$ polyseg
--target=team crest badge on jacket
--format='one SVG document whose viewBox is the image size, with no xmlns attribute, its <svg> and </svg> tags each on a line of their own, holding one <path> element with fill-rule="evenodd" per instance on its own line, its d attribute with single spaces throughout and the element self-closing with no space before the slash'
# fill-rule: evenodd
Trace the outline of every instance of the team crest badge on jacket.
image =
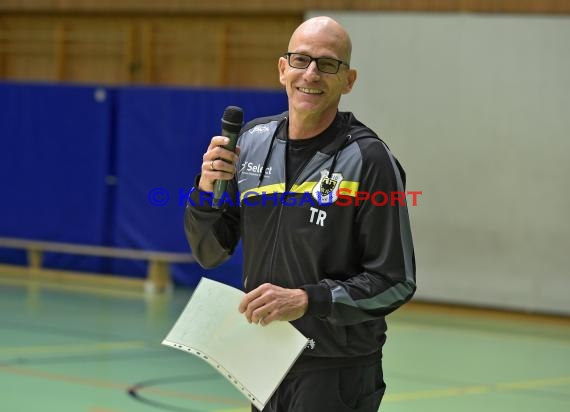
<svg viewBox="0 0 570 412">
<path fill-rule="evenodd" d="M 338 198 L 338 191 L 343 178 L 342 173 L 333 173 L 329 178 L 327 169 L 320 171 L 321 176 L 319 180 L 315 185 L 312 190 L 312 195 L 315 200 L 320 204 L 331 204 L 335 202 Z"/>
</svg>

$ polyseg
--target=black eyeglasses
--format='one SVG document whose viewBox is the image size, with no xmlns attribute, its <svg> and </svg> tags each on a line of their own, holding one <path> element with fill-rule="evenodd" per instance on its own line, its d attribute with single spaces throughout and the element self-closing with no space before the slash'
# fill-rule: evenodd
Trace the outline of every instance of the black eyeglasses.
<svg viewBox="0 0 570 412">
<path fill-rule="evenodd" d="M 321 72 L 330 74 L 334 74 L 338 73 L 341 65 L 343 64 L 350 68 L 349 64 L 341 60 L 336 59 L 328 57 L 320 57 L 316 58 L 311 56 L 299 53 L 294 53 L 288 52 L 283 55 L 287 58 L 289 66 L 299 69 L 303 69 L 308 68 L 312 61 L 315 61 L 318 69 Z"/>
</svg>

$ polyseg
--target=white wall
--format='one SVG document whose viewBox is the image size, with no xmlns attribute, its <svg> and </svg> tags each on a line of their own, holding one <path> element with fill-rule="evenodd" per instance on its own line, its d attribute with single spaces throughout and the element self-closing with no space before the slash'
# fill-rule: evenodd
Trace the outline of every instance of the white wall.
<svg viewBox="0 0 570 412">
<path fill-rule="evenodd" d="M 335 18 L 348 29 L 353 41 L 352 65 L 360 72 L 354 91 L 344 98 L 341 109 L 351 111 L 380 134 L 405 167 L 408 175 L 408 190 L 423 190 L 417 207 L 410 207 L 417 262 L 418 297 L 431 300 L 570 314 L 570 51 L 570 17 L 551 17 L 442 14 L 323 13 Z"/>
</svg>

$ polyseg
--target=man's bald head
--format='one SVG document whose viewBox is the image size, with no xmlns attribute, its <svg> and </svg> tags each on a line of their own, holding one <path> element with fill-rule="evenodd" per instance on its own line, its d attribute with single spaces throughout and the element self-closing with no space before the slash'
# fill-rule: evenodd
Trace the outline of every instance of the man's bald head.
<svg viewBox="0 0 570 412">
<path fill-rule="evenodd" d="M 325 16 L 320 16 L 309 19 L 304 22 L 295 30 L 290 39 L 289 46 L 290 51 L 295 50 L 300 38 L 311 38 L 317 40 L 322 38 L 334 42 L 341 59 L 347 62 L 350 62 L 352 47 L 350 37 L 346 30 L 337 22 L 332 18 Z"/>
</svg>

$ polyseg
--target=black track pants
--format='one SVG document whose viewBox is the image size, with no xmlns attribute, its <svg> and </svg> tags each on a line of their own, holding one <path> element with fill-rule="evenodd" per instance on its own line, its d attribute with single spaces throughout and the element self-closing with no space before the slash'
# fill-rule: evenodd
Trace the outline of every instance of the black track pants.
<svg viewBox="0 0 570 412">
<path fill-rule="evenodd" d="M 383 378 L 381 364 L 371 366 L 357 367 L 348 367 L 320 370 L 297 375 L 284 380 L 270 400 L 262 412 L 347 412 L 351 411 L 366 412 L 377 412 L 386 387 Z M 252 412 L 259 412 L 256 408 L 252 406 Z"/>
</svg>

